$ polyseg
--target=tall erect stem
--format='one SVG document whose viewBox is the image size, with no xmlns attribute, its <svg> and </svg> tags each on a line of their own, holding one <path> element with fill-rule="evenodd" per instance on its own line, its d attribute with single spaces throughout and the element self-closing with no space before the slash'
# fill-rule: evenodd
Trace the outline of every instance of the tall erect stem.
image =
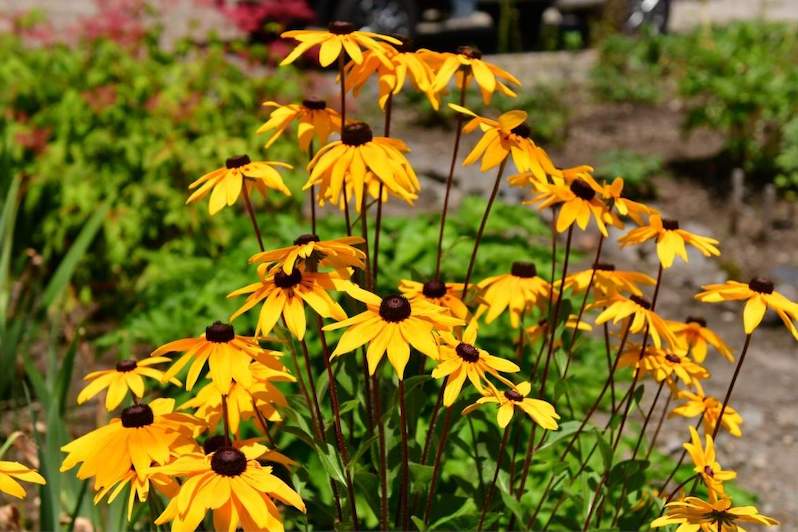
<svg viewBox="0 0 798 532">
<path fill-rule="evenodd" d="M 338 59 L 338 63 L 340 87 L 340 107 L 341 129 L 342 133 L 346 123 L 346 107 L 345 84 L 345 65 L 346 51 L 342 49 Z"/>
<path fill-rule="evenodd" d="M 246 176 L 241 176 L 244 181 L 242 185 L 242 191 L 246 209 L 250 218 L 261 252 L 265 251 L 265 249 L 260 231 L 253 207 L 250 198 L 246 182 Z"/>
<path fill-rule="evenodd" d="M 503 174 L 507 161 L 506 157 L 499 166 L 494 184 L 490 195 L 475 239 L 464 282 L 462 295 L 461 299 L 465 300 L 467 293 L 471 276 L 473 272 L 478 251 L 487 221 L 494 203 L 497 196 Z"/>
<path fill-rule="evenodd" d="M 385 428 L 382 420 L 381 405 L 381 401 L 377 370 L 371 377 L 371 383 L 373 414 L 373 423 L 377 425 L 378 434 L 379 470 L 381 491 L 380 510 L 380 523 L 382 530 L 388 530 L 388 495 L 387 472 L 387 463 L 385 433 Z"/>
<path fill-rule="evenodd" d="M 424 513 L 424 524 L 428 523 L 431 512 L 433 502 L 437 483 L 440 472 L 441 463 L 442 456 L 451 426 L 453 409 L 450 405 L 446 410 L 444 417 L 443 427 L 438 444 L 428 493 Z"/>
<path fill-rule="evenodd" d="M 402 460 L 399 505 L 399 519 L 397 526 L 403 530 L 409 530 L 409 465 L 408 442 L 407 415 L 406 410 L 404 381 L 401 377 L 398 382 L 400 419 L 401 451 Z"/>
<path fill-rule="evenodd" d="M 502 462 L 504 453 L 509 437 L 512 424 L 510 423 L 505 427 L 496 458 L 496 465 L 491 483 L 486 494 L 477 530 L 481 531 L 483 527 L 485 516 L 491 504 Z"/>
<path fill-rule="evenodd" d="M 447 178 L 444 199 L 441 215 L 439 233 L 437 245 L 436 261 L 435 280 L 440 280 L 440 271 L 442 252 L 443 238 L 448 210 L 449 198 L 453 180 L 454 170 L 456 165 L 463 125 L 464 118 L 457 112 L 457 126 L 455 136 L 452 158 L 450 165 L 450 170 Z M 459 102 L 461 107 L 465 105 L 466 89 L 468 77 L 468 73 L 464 71 L 460 88 L 460 98 Z"/>
<path fill-rule="evenodd" d="M 372 279 L 373 286 L 377 286 L 379 267 L 379 250 L 382 220 L 384 184 L 380 181 L 378 189 L 377 209 L 376 213 L 374 235 L 373 256 Z M 384 137 L 390 137 L 390 131 L 392 115 L 392 92 L 389 92 L 385 106 Z"/>
<path fill-rule="evenodd" d="M 364 274 L 364 281 L 366 286 L 369 290 L 373 290 L 373 280 L 370 260 L 369 245 L 368 222 L 367 186 L 364 181 L 362 193 L 360 209 L 361 229 L 362 237 L 364 241 L 364 248 L 365 258 L 364 263 L 365 267 Z"/>
<path fill-rule="evenodd" d="M 742 351 L 739 357 L 730 383 L 725 395 L 719 415 L 712 435 L 714 441 L 716 441 L 729 400 L 745 358 L 747 352 L 751 341 L 752 333 L 748 333 L 746 337 Z"/>
<path fill-rule="evenodd" d="M 315 190 L 315 185 L 311 185 L 309 189 L 309 195 L 311 211 L 311 233 L 315 235 L 317 228 L 317 224 Z M 314 144 L 312 138 L 309 144 L 309 151 L 308 155 L 309 161 L 312 161 L 314 157 Z"/>
</svg>

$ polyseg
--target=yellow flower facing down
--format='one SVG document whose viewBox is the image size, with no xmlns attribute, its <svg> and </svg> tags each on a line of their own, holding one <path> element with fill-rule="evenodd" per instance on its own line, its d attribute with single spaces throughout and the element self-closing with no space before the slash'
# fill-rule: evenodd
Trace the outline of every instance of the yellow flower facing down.
<svg viewBox="0 0 798 532">
<path fill-rule="evenodd" d="M 728 301 L 746 301 L 743 314 L 744 329 L 746 334 L 751 334 L 759 325 L 768 309 L 774 310 L 794 337 L 798 340 L 798 329 L 793 322 L 798 321 L 798 304 L 791 301 L 774 289 L 774 285 L 770 280 L 762 278 L 754 278 L 747 284 L 734 281 L 728 281 L 724 283 L 707 285 L 703 287 L 703 291 L 695 296 L 699 301 L 713 303 Z"/>
<path fill-rule="evenodd" d="M 116 408 L 125 398 L 129 389 L 139 400 L 143 397 L 145 389 L 144 377 L 149 377 L 159 382 L 163 380 L 164 373 L 149 366 L 170 361 L 164 357 L 151 357 L 138 361 L 132 359 L 119 361 L 114 369 L 91 372 L 83 378 L 90 383 L 78 394 L 77 403 L 82 404 L 89 400 L 106 388 L 108 389 L 106 396 L 105 405 L 106 410 L 110 411 Z M 169 382 L 181 387 L 180 380 L 172 378 Z"/>
<path fill-rule="evenodd" d="M 671 414 L 689 418 L 697 417 L 703 415 L 702 421 L 704 434 L 713 434 L 719 418 L 722 404 L 716 397 L 705 395 L 699 382 L 695 382 L 696 391 L 680 390 L 677 394 L 677 398 L 685 402 L 673 409 Z M 743 419 L 729 403 L 723 414 L 722 425 L 732 436 L 740 437 L 742 433 L 740 429 Z"/>
<path fill-rule="evenodd" d="M 255 336 L 264 336 L 269 334 L 281 316 L 292 335 L 301 341 L 304 337 L 307 323 L 304 304 L 307 303 L 320 317 L 341 320 L 346 318 L 346 314 L 339 304 L 333 300 L 328 291 L 339 289 L 341 281 L 333 278 L 330 274 L 304 271 L 297 266 L 288 274 L 281 270 L 269 272 L 263 263 L 258 268 L 259 281 L 231 292 L 227 297 L 235 297 L 240 295 L 249 294 L 244 304 L 230 316 L 230 322 L 259 303 L 263 302 L 258 318 Z"/>
<path fill-rule="evenodd" d="M 107 497 L 107 503 L 111 505 L 124 488 L 129 486 L 127 513 L 127 520 L 131 520 L 136 499 L 140 502 L 145 502 L 148 498 L 151 486 L 168 499 L 174 497 L 179 490 L 179 484 L 172 478 L 152 468 L 142 475 L 137 474 L 135 470 L 131 469 L 118 481 L 98 490 L 94 497 L 93 503 L 97 505 L 102 499 Z"/>
<path fill-rule="evenodd" d="M 558 430 L 558 425 L 557 421 L 560 417 L 551 404 L 545 401 L 526 397 L 532 388 L 529 382 L 522 382 L 513 388 L 502 392 L 492 388 L 486 390 L 486 394 L 473 404 L 466 407 L 462 413 L 467 415 L 485 404 L 498 404 L 497 421 L 500 428 L 504 428 L 510 423 L 516 409 L 520 409 L 536 423 L 546 430 Z"/>
<path fill-rule="evenodd" d="M 607 308 L 596 318 L 595 323 L 600 325 L 611 320 L 615 324 L 627 318 L 631 320 L 629 332 L 635 334 L 647 330 L 654 344 L 658 348 L 662 347 L 663 338 L 672 349 L 681 352 L 685 350 L 683 342 L 677 338 L 668 326 L 665 320 L 655 312 L 651 310 L 651 303 L 645 299 L 634 294 L 628 297 L 618 294 L 596 301 L 592 306 Z"/>
<path fill-rule="evenodd" d="M 432 88 L 436 92 L 443 91 L 449 84 L 453 77 L 457 86 L 462 88 L 463 82 L 463 76 L 467 75 L 474 80 L 482 95 L 483 103 L 489 104 L 494 93 L 499 92 L 506 96 L 515 97 L 516 93 L 507 84 L 519 86 L 522 84 L 515 76 L 495 65 L 483 60 L 481 52 L 473 46 L 460 46 L 457 53 L 448 53 L 436 54 L 433 59 L 437 65 L 432 66 L 436 73 Z"/>
<path fill-rule="evenodd" d="M 300 148 L 303 152 L 308 152 L 311 141 L 315 139 L 319 146 L 326 143 L 331 133 L 340 129 L 341 118 L 336 110 L 327 107 L 325 100 L 305 99 L 299 104 L 292 104 L 282 105 L 272 101 L 263 102 L 263 106 L 273 108 L 267 121 L 255 133 L 272 132 L 264 147 L 268 149 L 288 128 L 293 122 L 297 122 L 297 137 Z"/>
<path fill-rule="evenodd" d="M 668 379 L 670 384 L 675 384 L 672 379 L 674 375 L 686 385 L 691 385 L 700 380 L 709 378 L 709 372 L 703 367 L 690 360 L 687 356 L 674 353 L 652 346 L 647 347 L 642 357 L 640 357 L 641 345 L 631 344 L 622 354 L 618 363 L 618 367 L 639 367 L 642 373 L 650 375 L 658 382 Z"/>
<path fill-rule="evenodd" d="M 81 463 L 76 476 L 80 479 L 95 478 L 95 489 L 100 490 L 123 479 L 133 467 L 140 479 L 144 479 L 153 464 L 163 465 L 169 462 L 173 450 L 179 446 L 193 444 L 193 438 L 202 425 L 191 415 L 173 412 L 175 399 L 154 399 L 150 404 L 136 404 L 123 410 L 120 417 L 112 419 L 108 424 L 88 433 L 65 445 L 60 449 L 67 454 L 59 471 L 64 472 Z"/>
<path fill-rule="evenodd" d="M 622 194 L 624 183 L 622 178 L 616 177 L 611 184 L 605 184 L 603 185 L 601 194 L 608 202 L 620 215 L 631 218 L 637 225 L 643 225 L 643 215 L 647 215 L 658 214 L 657 210 L 642 203 L 636 202 L 623 197 Z"/>
<path fill-rule="evenodd" d="M 694 465 L 694 470 L 702 479 L 708 489 L 719 495 L 724 495 L 723 482 L 736 478 L 736 472 L 723 470 L 715 457 L 715 451 L 713 439 L 710 434 L 706 434 L 706 443 L 703 447 L 699 434 L 693 426 L 689 427 L 691 438 L 691 442 L 684 443 L 683 446 L 690 455 Z"/>
<path fill-rule="evenodd" d="M 187 199 L 186 204 L 192 203 L 202 198 L 210 192 L 209 212 L 212 216 L 224 207 L 233 205 L 237 200 L 243 187 L 246 186 L 248 193 L 252 188 L 256 189 L 265 197 L 269 190 L 276 190 L 290 197 L 291 192 L 285 185 L 280 175 L 274 167 L 293 168 L 286 163 L 271 161 L 251 161 L 247 154 L 228 158 L 224 167 L 204 175 L 189 185 L 190 190 L 196 189 Z"/>
<path fill-rule="evenodd" d="M 717 246 L 718 240 L 711 238 L 697 235 L 680 228 L 678 221 L 670 219 L 664 219 L 658 214 L 651 214 L 649 218 L 649 224 L 633 229 L 618 240 L 622 247 L 641 244 L 652 239 L 656 239 L 656 251 L 660 262 L 664 268 L 670 268 L 673 264 L 675 257 L 679 255 L 685 262 L 689 261 L 685 245 L 689 244 L 705 256 L 717 256 L 721 254 Z"/>
<path fill-rule="evenodd" d="M 156 357 L 173 352 L 182 352 L 183 354 L 164 375 L 162 382 L 172 378 L 191 361 L 186 380 L 186 389 L 190 391 L 197 381 L 207 361 L 209 368 L 209 376 L 219 389 L 226 393 L 234 380 L 247 386 L 252 385 L 253 379 L 250 363 L 254 360 L 273 367 L 283 368 L 277 359 L 282 355 L 278 352 L 263 349 L 254 338 L 236 335 L 232 325 L 217 322 L 205 328 L 206 332 L 201 336 L 177 340 L 163 345 L 151 353 L 151 357 Z"/>
<path fill-rule="evenodd" d="M 342 198 L 344 187 L 351 185 L 354 190 L 355 207 L 359 210 L 362 200 L 364 184 L 375 183 L 382 183 L 387 192 L 409 203 L 416 199 L 421 186 L 414 171 L 404 155 L 409 149 L 401 140 L 385 137 L 374 137 L 369 126 L 362 122 L 353 122 L 345 126 L 340 140 L 334 141 L 324 146 L 315 156 L 308 166 L 310 177 L 304 186 L 305 190 L 315 185 L 319 188 L 319 204 L 327 202 L 343 205 Z M 349 201 L 354 198 L 349 194 Z"/>
<path fill-rule="evenodd" d="M 20 499 L 26 496 L 26 490 L 19 484 L 18 480 L 32 483 L 42 485 L 46 484 L 45 479 L 34 469 L 28 467 L 18 462 L 10 461 L 0 461 L 0 491 L 7 494 Z"/>
<path fill-rule="evenodd" d="M 767 526 L 774 526 L 778 524 L 776 520 L 760 514 L 754 506 L 732 507 L 732 501 L 725 497 L 718 499 L 711 495 L 708 502 L 696 497 L 687 497 L 683 500 L 671 502 L 666 505 L 665 514 L 652 522 L 650 526 L 654 528 L 671 525 L 679 525 L 678 531 L 683 532 L 697 531 L 708 532 L 745 532 L 740 523 L 749 523 Z"/>
<path fill-rule="evenodd" d="M 688 346 L 690 355 L 694 358 L 696 362 L 701 363 L 705 360 L 708 352 L 708 347 L 711 346 L 726 359 L 730 362 L 734 362 L 734 356 L 728 346 L 708 327 L 705 318 L 689 316 L 684 323 L 681 322 L 669 321 L 668 325 L 678 338 L 680 338 Z"/>
<path fill-rule="evenodd" d="M 370 50 L 379 56 L 384 57 L 384 53 L 379 41 L 387 42 L 398 46 L 402 42 L 392 37 L 365 31 L 356 31 L 354 26 L 350 22 L 334 21 L 329 24 L 328 30 L 294 30 L 281 33 L 281 38 L 294 39 L 300 43 L 281 61 L 280 66 L 290 64 L 307 51 L 316 46 L 320 46 L 319 55 L 319 62 L 321 66 L 325 67 L 333 63 L 344 51 L 356 63 L 361 63 L 363 59 L 363 49 Z"/>
<path fill-rule="evenodd" d="M 367 309 L 355 316 L 324 327 L 325 331 L 346 328 L 331 356 L 333 358 L 354 350 L 363 345 L 368 343 L 367 356 L 369 373 L 373 375 L 385 352 L 399 379 L 403 378 L 404 370 L 410 356 L 410 346 L 436 361 L 439 357 L 439 348 L 436 335 L 442 331 L 448 331 L 454 326 L 463 324 L 462 320 L 452 317 L 445 309 L 417 299 L 412 302 L 402 295 L 394 294 L 383 298 L 353 285 L 347 290 L 349 295 L 366 304 Z"/>
<path fill-rule="evenodd" d="M 271 268 L 274 264 L 286 274 L 290 274 L 296 265 L 302 265 L 307 269 L 308 263 L 313 263 L 314 266 L 331 267 L 337 271 L 342 271 L 350 267 L 364 269 L 365 252 L 353 246 L 362 244 L 364 240 L 360 237 L 354 236 L 322 241 L 314 234 L 304 234 L 294 240 L 293 245 L 273 250 L 258 253 L 249 259 L 249 263 L 262 263 Z"/>
<path fill-rule="evenodd" d="M 412 302 L 417 299 L 422 300 L 434 305 L 448 309 L 451 315 L 464 321 L 468 314 L 468 310 L 459 295 L 462 293 L 463 283 L 448 283 L 438 280 L 432 280 L 424 283 L 408 280 L 402 280 L 399 285 L 399 289 L 402 294 Z"/>
<path fill-rule="evenodd" d="M 616 270 L 615 265 L 607 263 L 595 263 L 592 268 L 568 275 L 565 280 L 565 289 L 577 294 L 586 292 L 592 275 L 593 278 L 593 290 L 595 294 L 606 297 L 620 292 L 624 292 L 639 296 L 643 295 L 640 285 L 651 286 L 656 284 L 655 280 L 649 276 L 638 272 Z M 555 284 L 555 288 L 560 285 L 559 280 Z"/>
<path fill-rule="evenodd" d="M 510 273 L 487 278 L 476 284 L 479 291 L 479 298 L 483 303 L 482 307 L 487 308 L 486 323 L 491 323 L 502 313 L 509 308 L 512 328 L 517 328 L 520 324 L 521 313 L 543 300 L 548 301 L 550 286 L 545 280 L 537 276 L 536 266 L 530 262 L 513 262 Z"/>
<path fill-rule="evenodd" d="M 284 530 L 281 514 L 274 501 L 295 507 L 304 513 L 306 509 L 301 497 L 289 486 L 273 474 L 271 466 L 263 466 L 256 460 L 267 452 L 266 446 L 253 444 L 239 449 L 231 446 L 221 447 L 208 456 L 186 456 L 161 469 L 164 473 L 185 478 L 177 496 L 172 498 L 165 510 L 155 521 L 156 526 L 172 521 L 172 530 L 176 532 L 192 532 L 200 525 L 209 509 L 213 512 L 214 529 L 218 531 L 234 532 L 238 529 L 280 532 Z"/>
<path fill-rule="evenodd" d="M 543 209 L 559 205 L 560 209 L 556 222 L 556 230 L 561 233 L 568 230 L 575 222 L 581 230 L 585 230 L 592 217 L 603 236 L 608 236 L 605 220 L 608 216 L 608 208 L 597 193 L 600 189 L 599 185 L 585 174 L 584 178 L 576 178 L 569 184 L 557 184 L 537 183 L 536 186 L 539 192 L 533 199 L 523 203 L 528 204 L 535 204 L 539 209 Z"/>
<path fill-rule="evenodd" d="M 533 342 L 542 339 L 547 340 L 549 332 L 548 319 L 544 317 L 535 324 L 526 328 L 525 332 L 528 338 Z M 565 327 L 574 330 L 586 331 L 588 332 L 592 330 L 592 326 L 583 319 L 577 320 L 577 315 L 571 313 L 565 323 Z M 554 349 L 561 348 L 563 340 L 561 336 L 555 339 Z"/>
<path fill-rule="evenodd" d="M 476 319 L 472 319 L 459 340 L 449 333 L 445 333 L 441 335 L 440 357 L 437 365 L 432 372 L 432 377 L 437 379 L 447 377 L 443 398 L 444 407 L 452 405 L 459 395 L 466 378 L 481 394 L 484 390 L 483 382 L 488 383 L 492 387 L 486 376 L 491 375 L 507 386 L 513 386 L 511 382 L 499 373 L 512 373 L 520 371 L 519 367 L 512 362 L 492 355 L 476 346 L 478 327 Z"/>
</svg>

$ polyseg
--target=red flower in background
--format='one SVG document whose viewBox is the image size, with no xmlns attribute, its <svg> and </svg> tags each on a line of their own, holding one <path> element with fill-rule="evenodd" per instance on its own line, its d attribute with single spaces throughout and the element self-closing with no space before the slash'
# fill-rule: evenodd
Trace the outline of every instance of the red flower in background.
<svg viewBox="0 0 798 532">
<path fill-rule="evenodd" d="M 222 0 L 216 2 L 218 9 L 241 30 L 251 34 L 263 31 L 265 23 L 276 23 L 283 27 L 293 24 L 307 24 L 315 19 L 314 13 L 305 0 L 271 0 L 234 2 L 230 5 Z M 276 30 L 275 34 L 280 32 Z"/>
</svg>

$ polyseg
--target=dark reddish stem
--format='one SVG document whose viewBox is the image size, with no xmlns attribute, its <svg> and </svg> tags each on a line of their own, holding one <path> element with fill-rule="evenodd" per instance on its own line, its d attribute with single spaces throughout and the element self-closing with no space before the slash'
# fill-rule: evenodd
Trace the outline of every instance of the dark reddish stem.
<svg viewBox="0 0 798 532">
<path fill-rule="evenodd" d="M 250 198 L 246 182 L 246 177 L 242 176 L 244 182 L 242 185 L 242 191 L 246 209 L 250 218 L 261 252 L 265 251 L 265 249 L 260 231 L 253 207 Z"/>
</svg>

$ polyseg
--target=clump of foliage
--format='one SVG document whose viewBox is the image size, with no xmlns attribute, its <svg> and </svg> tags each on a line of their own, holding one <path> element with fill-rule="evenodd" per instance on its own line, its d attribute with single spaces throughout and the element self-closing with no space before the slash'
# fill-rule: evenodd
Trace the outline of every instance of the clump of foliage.
<svg viewBox="0 0 798 532">
<path fill-rule="evenodd" d="M 596 170 L 596 174 L 610 181 L 617 176 L 623 176 L 624 182 L 624 192 L 634 197 L 651 197 L 656 193 L 651 178 L 663 172 L 663 162 L 661 158 L 656 156 L 641 154 L 631 150 L 619 149 L 606 152 L 599 157 L 599 164 Z"/>
</svg>

